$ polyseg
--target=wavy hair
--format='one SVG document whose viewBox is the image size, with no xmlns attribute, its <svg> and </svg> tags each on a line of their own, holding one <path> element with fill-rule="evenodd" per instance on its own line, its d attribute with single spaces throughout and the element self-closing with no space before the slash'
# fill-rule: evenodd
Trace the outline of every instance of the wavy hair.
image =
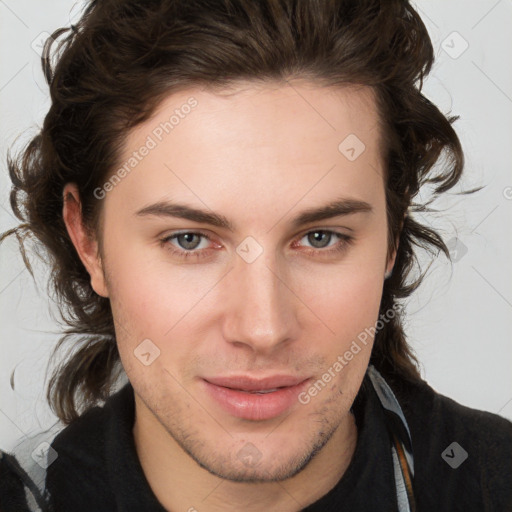
<svg viewBox="0 0 512 512">
<path fill-rule="evenodd" d="M 463 170 L 463 151 L 452 125 L 455 118 L 446 116 L 422 94 L 422 84 L 433 63 L 433 46 L 420 16 L 405 0 L 91 0 L 77 25 L 56 30 L 46 42 L 41 62 L 52 100 L 41 130 L 15 157 L 8 153 L 7 162 L 12 185 L 10 201 L 14 214 L 23 222 L 0 237 L 17 236 L 26 266 L 33 273 L 25 253 L 25 239 L 29 236 L 42 249 L 51 268 L 48 292 L 58 305 L 66 327 L 54 351 L 67 347 L 71 349 L 52 371 L 46 394 L 54 413 L 67 424 L 89 407 L 107 398 L 123 372 L 116 344 L 114 323 L 109 300 L 97 295 L 90 286 L 90 279 L 69 237 L 62 216 L 64 184 L 71 182 L 78 184 L 84 224 L 91 235 L 98 234 L 102 203 L 93 192 L 115 172 L 128 131 L 151 116 L 162 100 L 174 92 L 198 85 L 214 88 L 228 87 L 240 80 L 283 82 L 299 77 L 324 86 L 362 85 L 371 87 L 377 100 L 382 134 L 388 229 L 388 254 L 392 253 L 399 241 L 393 273 L 384 283 L 380 311 L 383 315 L 415 290 L 426 273 L 413 276 L 419 247 L 435 256 L 442 251 L 449 259 L 449 251 L 439 233 L 415 220 L 414 212 L 428 210 L 428 204 L 412 203 L 422 185 L 432 187 L 434 199 L 458 183 Z M 392 380 L 414 382 L 421 379 L 417 361 L 407 341 L 401 313 L 388 320 L 376 335 L 370 362 Z"/>
</svg>

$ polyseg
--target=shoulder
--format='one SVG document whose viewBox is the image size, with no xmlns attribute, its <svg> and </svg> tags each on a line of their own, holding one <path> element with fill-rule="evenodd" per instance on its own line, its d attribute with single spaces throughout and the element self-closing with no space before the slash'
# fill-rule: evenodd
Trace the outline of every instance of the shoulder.
<svg viewBox="0 0 512 512">
<path fill-rule="evenodd" d="M 46 483 L 46 490 L 53 508 L 57 511 L 73 509 L 78 511 L 85 507 L 100 507 L 100 503 L 91 503 L 90 499 L 97 491 L 99 502 L 105 499 L 103 490 L 106 482 L 104 458 L 104 449 L 105 441 L 104 428 L 106 415 L 103 408 L 95 407 L 76 420 L 57 435 L 51 445 L 56 453 L 56 460 L 47 468 Z"/>
<path fill-rule="evenodd" d="M 499 415 L 467 407 L 437 392 L 424 381 L 414 383 L 402 383 L 392 386 L 402 407 L 411 431 L 415 464 L 415 486 L 427 507 L 436 507 L 441 510 L 489 510 L 512 511 L 512 487 L 510 483 L 512 476 L 512 423 Z"/>
<path fill-rule="evenodd" d="M 468 407 L 461 404 L 452 399 L 437 392 L 425 381 L 414 383 L 404 383 L 394 389 L 406 415 L 414 422 L 419 433 L 431 433 L 433 428 L 437 431 L 479 439 L 485 445 L 491 445 L 497 441 L 512 442 L 512 422 L 496 414 Z"/>
<path fill-rule="evenodd" d="M 70 424 L 65 427 L 53 440 L 52 445 L 55 449 L 59 448 L 63 452 L 80 456 L 89 451 L 91 447 L 96 451 L 100 448 L 104 441 L 104 427 L 107 415 L 104 406 L 97 406 L 90 409 Z"/>
<path fill-rule="evenodd" d="M 55 460 L 47 469 L 46 484 L 46 490 L 51 497 L 51 501 L 56 511 L 72 509 L 76 511 L 89 510 L 101 511 L 114 509 L 113 497 L 109 482 L 108 456 L 109 430 L 120 401 L 125 400 L 127 390 L 124 388 L 108 399 L 105 405 L 93 407 L 61 431 L 54 439 L 50 446 L 55 450 L 57 456 Z"/>
<path fill-rule="evenodd" d="M 26 489 L 28 477 L 19 464 L 14 455 L 0 451 L 0 511 L 19 511 L 17 512 L 29 511 L 26 496 Z"/>
</svg>

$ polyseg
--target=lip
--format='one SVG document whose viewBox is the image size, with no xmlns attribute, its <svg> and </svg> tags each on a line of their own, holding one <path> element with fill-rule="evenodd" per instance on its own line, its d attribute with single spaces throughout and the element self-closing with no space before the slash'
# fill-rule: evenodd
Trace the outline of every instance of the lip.
<svg viewBox="0 0 512 512">
<path fill-rule="evenodd" d="M 219 386 L 234 389 L 246 391 L 267 390 L 282 387 L 292 387 L 304 381 L 308 377 L 304 377 L 281 375 L 277 375 L 259 378 L 254 378 L 244 375 L 238 376 L 215 377 L 204 379 L 210 383 Z"/>
<path fill-rule="evenodd" d="M 214 377 L 202 380 L 206 391 L 222 409 L 234 416 L 243 419 L 255 421 L 261 421 L 271 419 L 284 413 L 293 405 L 298 403 L 298 396 L 312 378 L 281 375 L 276 375 L 262 378 L 253 378 L 245 376 Z M 264 394 L 250 393 L 256 391 L 270 390 L 280 388 Z"/>
</svg>

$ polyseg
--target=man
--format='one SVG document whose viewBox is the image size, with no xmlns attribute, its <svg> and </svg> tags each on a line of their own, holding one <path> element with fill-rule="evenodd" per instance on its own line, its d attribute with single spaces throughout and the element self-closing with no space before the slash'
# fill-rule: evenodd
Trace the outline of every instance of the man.
<svg viewBox="0 0 512 512">
<path fill-rule="evenodd" d="M 451 123 L 420 93 L 419 84 L 432 65 L 433 51 L 423 22 L 407 2 L 282 0 L 168 1 L 92 1 L 81 21 L 68 36 L 55 68 L 51 68 L 48 47 L 43 57 L 53 99 L 42 130 L 18 161 L 9 161 L 15 190 L 14 205 L 52 256 L 53 280 L 70 328 L 61 343 L 74 348 L 51 378 L 48 399 L 66 426 L 49 447 L 45 489 L 49 508 L 59 511 L 162 511 L 511 510 L 511 423 L 495 415 L 468 409 L 436 393 L 422 380 L 404 334 L 399 300 L 413 291 L 409 278 L 416 243 L 447 251 L 439 234 L 415 221 L 409 206 L 423 184 L 432 182 L 438 195 L 456 185 L 462 173 L 463 155 Z M 449 156 L 446 166 L 434 167 L 442 151 Z"/>
</svg>

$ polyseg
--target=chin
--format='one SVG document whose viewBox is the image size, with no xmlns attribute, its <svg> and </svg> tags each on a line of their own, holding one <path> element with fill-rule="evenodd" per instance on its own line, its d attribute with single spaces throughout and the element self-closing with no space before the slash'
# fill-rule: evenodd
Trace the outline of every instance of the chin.
<svg viewBox="0 0 512 512">
<path fill-rule="evenodd" d="M 201 443 L 196 443 L 189 438 L 183 442 L 178 441 L 181 446 L 198 465 L 210 473 L 220 478 L 234 482 L 258 483 L 279 482 L 292 478 L 305 469 L 331 438 L 339 425 L 333 423 L 329 429 L 309 433 L 309 440 L 297 434 L 283 433 L 272 441 L 268 438 L 269 434 L 265 435 L 260 441 L 247 439 L 240 443 L 233 443 L 220 453 L 218 440 Z M 294 445 L 284 444 L 291 439 Z"/>
</svg>

